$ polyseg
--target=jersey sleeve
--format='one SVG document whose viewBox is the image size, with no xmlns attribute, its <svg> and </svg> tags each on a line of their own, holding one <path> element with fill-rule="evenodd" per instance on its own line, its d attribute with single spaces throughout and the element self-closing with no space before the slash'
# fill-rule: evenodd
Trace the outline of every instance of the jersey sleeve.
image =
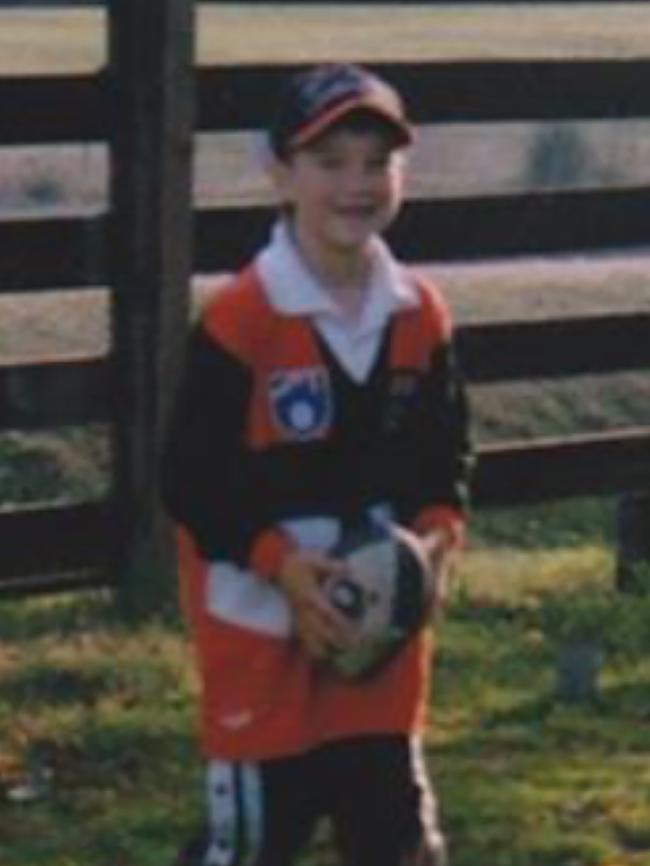
<svg viewBox="0 0 650 866">
<path fill-rule="evenodd" d="M 410 448 L 406 457 L 405 475 L 409 487 L 406 497 L 409 507 L 409 522 L 419 531 L 423 532 L 433 528 L 443 528 L 448 534 L 452 544 L 461 544 L 466 514 L 469 503 L 469 483 L 474 460 L 472 447 L 466 390 L 456 353 L 452 321 L 445 302 L 433 287 L 425 286 L 423 315 L 426 329 L 432 336 L 422 386 L 419 411 L 415 413 Z"/>
<path fill-rule="evenodd" d="M 419 434 L 421 441 L 418 451 L 420 455 L 419 470 L 422 482 L 421 503 L 413 521 L 418 532 L 439 527 L 447 531 L 453 544 L 458 545 L 462 542 L 465 517 L 469 503 L 469 482 L 473 459 L 466 394 L 464 384 L 457 364 L 454 346 L 451 338 L 433 350 L 425 384 L 422 425 Z"/>
<path fill-rule="evenodd" d="M 251 381 L 250 372 L 228 348 L 217 343 L 202 322 L 190 337 L 185 372 L 170 423 L 161 465 L 161 482 L 163 502 L 171 517 L 191 533 L 202 555 L 208 559 L 225 559 L 240 561 L 244 559 L 250 542 L 246 503 L 246 463 L 243 452 L 243 438 Z"/>
</svg>

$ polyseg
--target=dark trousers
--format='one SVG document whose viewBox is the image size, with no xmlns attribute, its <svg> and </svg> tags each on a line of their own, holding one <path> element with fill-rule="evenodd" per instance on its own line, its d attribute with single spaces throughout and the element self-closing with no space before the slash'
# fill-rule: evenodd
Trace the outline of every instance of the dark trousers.
<svg viewBox="0 0 650 866">
<path fill-rule="evenodd" d="M 208 819 L 206 831 L 180 858 L 177 866 L 291 866 L 310 841 L 319 820 L 326 816 L 332 823 L 336 845 L 345 866 L 443 866 L 447 863 L 433 792 L 425 772 L 419 744 L 401 735 L 383 735 L 348 739 L 327 744 L 302 755 L 254 763 L 210 762 L 207 774 Z"/>
</svg>

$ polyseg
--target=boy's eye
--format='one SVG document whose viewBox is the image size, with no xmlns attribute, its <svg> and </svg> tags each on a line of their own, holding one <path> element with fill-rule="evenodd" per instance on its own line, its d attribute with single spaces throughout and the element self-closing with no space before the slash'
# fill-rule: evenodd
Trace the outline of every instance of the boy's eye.
<svg viewBox="0 0 650 866">
<path fill-rule="evenodd" d="M 323 170 L 333 171 L 341 169 L 345 166 L 345 160 L 335 155 L 329 155 L 321 154 L 317 160 L 318 164 Z M 364 169 L 373 172 L 379 172 L 384 171 L 390 166 L 390 157 L 383 155 L 367 159 L 364 163 Z"/>
</svg>

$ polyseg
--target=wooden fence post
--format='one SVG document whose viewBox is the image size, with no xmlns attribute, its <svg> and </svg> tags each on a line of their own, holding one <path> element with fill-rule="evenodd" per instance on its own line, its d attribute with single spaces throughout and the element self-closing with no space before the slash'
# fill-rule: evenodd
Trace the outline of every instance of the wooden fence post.
<svg viewBox="0 0 650 866">
<path fill-rule="evenodd" d="M 125 614 L 143 615 L 169 609 L 175 601 L 174 556 L 169 529 L 159 504 L 157 467 L 165 422 L 180 368 L 187 319 L 192 241 L 191 161 L 194 124 L 194 0 L 129 0 L 108 4 L 109 86 L 113 109 L 110 138 L 111 156 L 109 276 L 112 290 L 112 401 L 114 444 L 115 564 L 120 605 Z"/>
<path fill-rule="evenodd" d="M 630 493 L 620 497 L 617 508 L 618 559 L 617 564 L 617 586 L 620 590 L 635 593 L 650 593 L 650 493 Z"/>
</svg>

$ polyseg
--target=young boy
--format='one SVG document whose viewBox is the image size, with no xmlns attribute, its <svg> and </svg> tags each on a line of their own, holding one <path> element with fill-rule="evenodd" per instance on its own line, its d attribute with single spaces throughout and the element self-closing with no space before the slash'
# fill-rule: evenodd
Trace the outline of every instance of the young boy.
<svg viewBox="0 0 650 866">
<path fill-rule="evenodd" d="M 324 65 L 291 79 L 269 137 L 282 213 L 267 247 L 209 303 L 192 340 L 188 367 L 171 430 L 163 468 L 164 501 L 180 528 L 184 594 L 196 647 L 202 685 L 202 741 L 207 763 L 207 830 L 179 858 L 182 866 L 290 866 L 308 841 L 319 817 L 330 817 L 343 861 L 351 866 L 440 866 L 447 862 L 432 790 L 426 778 L 421 748 L 430 654 L 428 637 L 423 629 L 384 667 L 366 679 L 351 681 L 335 676 L 325 664 L 329 652 L 354 641 L 354 626 L 326 600 L 322 582 L 343 567 L 330 553 L 345 528 L 368 516 L 396 521 L 417 533 L 441 592 L 450 558 L 462 543 L 468 449 L 463 394 L 454 365 L 449 314 L 435 289 L 397 263 L 379 236 L 396 215 L 402 198 L 404 151 L 413 138 L 399 95 L 385 82 L 356 65 Z"/>
</svg>

